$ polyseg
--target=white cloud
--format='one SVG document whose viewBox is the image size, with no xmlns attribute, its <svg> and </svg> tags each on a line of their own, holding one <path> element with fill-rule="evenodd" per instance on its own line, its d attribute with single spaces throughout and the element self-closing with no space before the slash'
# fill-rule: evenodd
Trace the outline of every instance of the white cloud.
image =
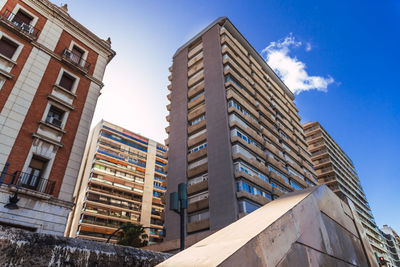
<svg viewBox="0 0 400 267">
<path fill-rule="evenodd" d="M 305 50 L 308 52 L 312 50 L 311 44 L 309 43 L 307 43 L 306 46 Z"/>
<path fill-rule="evenodd" d="M 326 78 L 319 76 L 309 76 L 306 70 L 306 64 L 296 58 L 289 55 L 291 48 L 299 47 L 303 45 L 301 42 L 297 42 L 291 33 L 289 36 L 277 42 L 271 42 L 262 52 L 268 64 L 280 77 L 287 86 L 294 94 L 298 94 L 304 91 L 315 90 L 327 92 L 327 86 L 335 81 L 329 74 Z M 312 46 L 308 43 L 306 45 L 306 51 L 310 51 Z"/>
</svg>

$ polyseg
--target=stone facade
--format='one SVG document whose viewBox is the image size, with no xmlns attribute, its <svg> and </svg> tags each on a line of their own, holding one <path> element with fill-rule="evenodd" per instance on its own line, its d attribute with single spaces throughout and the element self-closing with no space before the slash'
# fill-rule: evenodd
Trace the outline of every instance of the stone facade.
<svg viewBox="0 0 400 267">
<path fill-rule="evenodd" d="M 155 252 L 129 247 L 114 245 L 79 239 L 68 238 L 57 236 L 26 232 L 21 230 L 9 229 L 0 228 L 0 266 L 73 266 L 77 267 L 92 266 L 114 266 L 140 266 L 147 267 L 154 266 L 168 258 L 169 254 Z"/>
<path fill-rule="evenodd" d="M 100 91 L 103 86 L 102 80 L 106 66 L 115 54 L 109 41 L 102 40 L 76 21 L 69 15 L 66 7 L 59 7 L 46 0 L 0 0 L 0 169 L 1 173 L 0 184 L 7 184 L 1 188 L 0 224 L 32 229 L 41 232 L 63 235 L 67 216 L 73 204 L 72 197 L 92 118 Z M 18 209 L 9 209 L 4 206 L 17 187 L 21 189 L 18 193 Z"/>
</svg>

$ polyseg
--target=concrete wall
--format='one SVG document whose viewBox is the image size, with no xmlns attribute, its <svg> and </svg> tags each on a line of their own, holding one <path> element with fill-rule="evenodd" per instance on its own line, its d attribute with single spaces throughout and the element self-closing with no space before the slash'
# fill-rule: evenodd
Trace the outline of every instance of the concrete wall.
<svg viewBox="0 0 400 267">
<path fill-rule="evenodd" d="M 288 194 L 270 203 L 228 226 L 163 262 L 158 266 L 297 266 L 378 266 L 363 228 L 358 218 L 355 214 L 355 209 L 352 203 L 346 204 L 324 185 L 322 185 Z"/>
<path fill-rule="evenodd" d="M 23 188 L 19 188 L 18 196 L 19 200 L 17 204 L 19 208 L 14 210 L 3 207 L 9 203 L 9 197 L 13 196 L 15 190 L 14 186 L 10 187 L 4 184 L 0 188 L 0 213 L 1 223 L 8 224 L 17 225 L 20 227 L 26 227 L 34 229 L 37 233 L 41 233 L 59 235 L 63 235 L 65 229 L 65 225 L 67 221 L 68 215 L 72 207 L 72 203 L 60 200 L 49 195 Z"/>
<path fill-rule="evenodd" d="M 73 266 L 77 267 L 90 266 L 154 266 L 168 258 L 169 254 L 153 252 L 140 249 L 108 244 L 92 241 L 83 240 L 50 235 L 31 233 L 20 230 L 0 228 L 0 266 Z"/>
</svg>

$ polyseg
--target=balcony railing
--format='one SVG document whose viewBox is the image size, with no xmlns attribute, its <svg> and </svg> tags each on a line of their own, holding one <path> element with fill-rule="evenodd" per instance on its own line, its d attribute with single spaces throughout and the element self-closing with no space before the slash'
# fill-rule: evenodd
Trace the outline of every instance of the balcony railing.
<svg viewBox="0 0 400 267">
<path fill-rule="evenodd" d="M 28 173 L 18 171 L 11 175 L 11 180 L 9 184 L 14 185 L 20 188 L 21 187 L 36 191 L 47 194 L 52 195 L 55 187 L 56 181 L 50 181 L 39 176 L 38 176 Z"/>
<path fill-rule="evenodd" d="M 86 73 L 88 72 L 90 67 L 90 63 L 85 60 L 79 55 L 75 54 L 73 51 L 66 49 L 64 49 L 62 53 L 62 57 L 71 64 L 77 67 Z"/>
<path fill-rule="evenodd" d="M 11 25 L 18 30 L 25 34 L 29 35 L 32 39 L 37 39 L 40 30 L 39 30 L 31 25 L 24 22 L 22 20 L 18 15 L 11 12 L 11 11 L 7 9 L 0 15 L 1 20 L 3 20 L 7 21 L 7 24 Z"/>
</svg>

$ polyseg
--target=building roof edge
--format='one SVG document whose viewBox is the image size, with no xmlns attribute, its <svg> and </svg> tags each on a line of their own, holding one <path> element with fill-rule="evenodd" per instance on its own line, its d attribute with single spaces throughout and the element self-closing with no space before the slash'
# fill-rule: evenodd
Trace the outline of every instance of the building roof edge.
<svg viewBox="0 0 400 267">
<path fill-rule="evenodd" d="M 227 17 L 223 16 L 218 18 L 197 34 L 183 45 L 177 49 L 173 57 L 175 57 L 180 52 L 194 42 L 201 36 L 210 29 L 217 24 L 219 24 L 226 27 L 234 37 L 238 39 L 238 40 L 250 53 L 259 64 L 260 64 L 276 83 L 280 85 L 293 101 L 295 97 L 293 93 L 284 83 L 281 79 L 272 69 L 266 62 L 262 57 L 254 48 L 249 42 L 240 32 Z"/>
</svg>

